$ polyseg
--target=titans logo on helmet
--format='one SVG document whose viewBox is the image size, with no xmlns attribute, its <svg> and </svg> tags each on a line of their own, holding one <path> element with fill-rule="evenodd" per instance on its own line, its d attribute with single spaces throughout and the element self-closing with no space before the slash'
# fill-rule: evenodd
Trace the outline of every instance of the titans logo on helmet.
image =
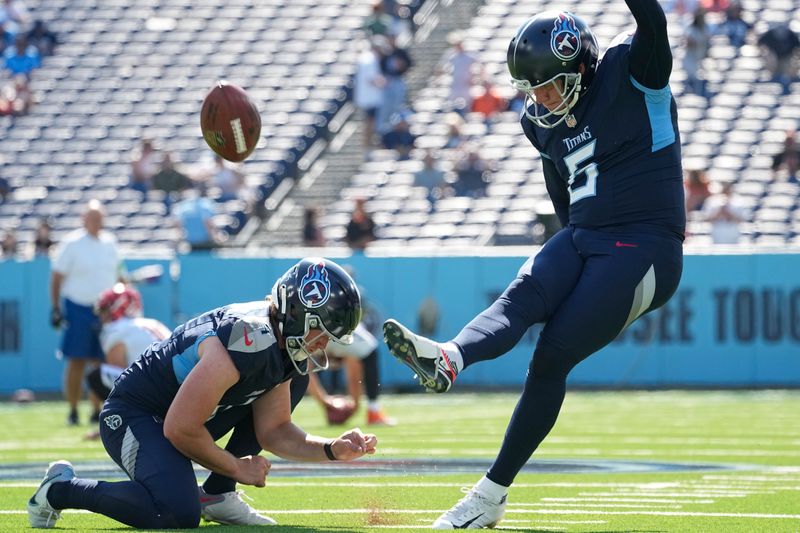
<svg viewBox="0 0 800 533">
<path fill-rule="evenodd" d="M 299 297 L 302 304 L 308 308 L 318 308 L 325 304 L 329 299 L 331 287 L 327 271 L 323 262 L 310 265 L 307 272 L 301 281 L 299 292 Z"/>
<path fill-rule="evenodd" d="M 558 18 L 554 23 L 554 27 L 551 33 L 550 47 L 553 52 L 558 58 L 564 61 L 569 61 L 577 56 L 581 48 L 580 33 L 577 29 L 575 21 L 569 13 L 560 13 Z"/>
</svg>

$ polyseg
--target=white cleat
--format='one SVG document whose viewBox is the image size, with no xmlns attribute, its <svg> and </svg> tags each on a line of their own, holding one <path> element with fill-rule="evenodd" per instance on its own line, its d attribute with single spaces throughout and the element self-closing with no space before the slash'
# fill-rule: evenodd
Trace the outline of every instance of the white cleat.
<svg viewBox="0 0 800 533">
<path fill-rule="evenodd" d="M 218 495 L 210 495 L 205 493 L 202 488 L 199 488 L 199 496 L 201 507 L 201 515 L 204 520 L 229 525 L 247 525 L 256 526 L 277 525 L 276 521 L 269 517 L 260 514 L 241 498 L 243 496 L 248 497 L 241 491 L 233 491 Z"/>
<path fill-rule="evenodd" d="M 439 393 L 447 392 L 451 387 L 458 373 L 455 365 L 440 344 L 421 336 L 415 334 L 395 320 L 389 319 L 383 325 L 384 340 L 393 356 L 411 368 L 419 377 L 421 385 L 430 390 Z"/>
<path fill-rule="evenodd" d="M 461 500 L 448 511 L 441 515 L 432 525 L 432 529 L 444 530 L 493 528 L 502 520 L 505 511 L 507 495 L 505 495 L 498 501 L 493 500 L 473 488 L 468 491 L 465 497 Z"/>
<path fill-rule="evenodd" d="M 34 528 L 52 528 L 60 517 L 60 511 L 52 507 L 47 499 L 47 493 L 52 484 L 56 482 L 68 481 L 75 478 L 74 466 L 66 460 L 60 460 L 50 464 L 40 485 L 28 502 L 27 508 L 30 525 Z"/>
</svg>

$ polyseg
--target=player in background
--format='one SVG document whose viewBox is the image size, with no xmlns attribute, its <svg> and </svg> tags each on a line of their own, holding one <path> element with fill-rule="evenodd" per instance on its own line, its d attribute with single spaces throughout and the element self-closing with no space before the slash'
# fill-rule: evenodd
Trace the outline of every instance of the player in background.
<svg viewBox="0 0 800 533">
<path fill-rule="evenodd" d="M 87 377 L 87 383 L 91 391 L 101 400 L 106 401 L 116 379 L 129 366 L 153 343 L 166 339 L 172 333 L 165 325 L 156 320 L 143 317 L 143 313 L 141 295 L 133 286 L 117 282 L 112 288 L 102 291 L 95 305 L 95 314 L 99 317 L 102 327 L 100 334 L 100 342 L 105 355 L 105 362 L 90 372 Z M 86 438 L 91 439 L 99 438 L 99 430 L 95 428 L 87 434 Z"/>
<path fill-rule="evenodd" d="M 362 320 L 353 332 L 353 343 L 349 345 L 331 344 L 327 351 L 329 358 L 338 365 L 344 366 L 347 377 L 348 396 L 330 395 L 315 374 L 309 375 L 308 392 L 325 410 L 327 419 L 330 424 L 344 424 L 359 408 L 362 389 L 366 387 L 367 403 L 367 413 L 366 424 L 371 425 L 395 426 L 397 421 L 385 414 L 379 402 L 378 341 L 370 332 Z M 293 397 L 297 394 L 301 395 L 306 391 L 300 381 L 293 381 L 292 386 Z M 296 387 L 301 387 L 302 391 L 295 391 Z"/>
<path fill-rule="evenodd" d="M 291 422 L 290 380 L 328 366 L 325 350 L 329 343 L 348 343 L 361 317 L 361 299 L 353 279 L 336 264 L 323 258 L 304 258 L 278 278 L 266 300 L 227 305 L 207 312 L 177 327 L 167 339 L 151 346 L 117 379 L 100 415 L 101 438 L 107 452 L 129 477 L 128 481 L 106 482 L 77 478 L 71 464 L 63 460 L 51 463 L 41 484 L 28 502 L 29 521 L 34 528 L 53 527 L 63 508 L 87 509 L 140 529 L 197 528 L 201 518 L 236 525 L 268 525 L 276 522 L 255 512 L 236 491 L 236 483 L 264 487 L 271 462 L 259 455 L 262 449 L 287 459 L 299 461 L 353 460 L 375 451 L 376 437 L 353 428 L 333 440 L 310 435 Z M 202 487 L 198 488 L 192 461 L 213 471 Z M 214 442 L 233 430 L 224 450 Z"/>
<path fill-rule="evenodd" d="M 453 340 L 441 344 L 416 335 L 392 319 L 384 323 L 384 337 L 393 354 L 416 372 L 424 386 L 439 393 L 449 389 L 459 372 L 470 365 L 498 357 L 516 345 L 531 325 L 544 322 L 526 377 L 524 389 L 510 421 L 499 453 L 484 477 L 458 503 L 433 523 L 435 529 L 492 527 L 502 519 L 510 484 L 554 425 L 564 399 L 567 375 L 576 364 L 608 344 L 636 318 L 665 304 L 677 288 L 681 274 L 685 216 L 676 104 L 668 85 L 672 62 L 666 19 L 657 0 L 625 0 L 636 22 L 635 33 L 618 36 L 599 60 L 596 39 L 584 21 L 569 12 L 548 11 L 532 17 L 520 27 L 508 46 L 507 63 L 514 87 L 526 94 L 526 106 L 520 120 L 524 133 L 541 157 L 546 186 L 563 228 L 520 268 L 517 276 L 496 301 L 467 324 Z"/>
</svg>

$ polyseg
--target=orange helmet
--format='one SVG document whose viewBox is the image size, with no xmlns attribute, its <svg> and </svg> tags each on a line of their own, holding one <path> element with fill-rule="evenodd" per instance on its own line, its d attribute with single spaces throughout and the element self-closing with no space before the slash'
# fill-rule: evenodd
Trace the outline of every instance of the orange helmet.
<svg viewBox="0 0 800 533">
<path fill-rule="evenodd" d="M 121 283 L 117 283 L 112 288 L 104 290 L 99 296 L 95 306 L 95 311 L 98 316 L 106 317 L 113 322 L 123 317 L 134 317 L 141 316 L 142 312 L 142 303 L 140 293 L 132 286 Z"/>
</svg>

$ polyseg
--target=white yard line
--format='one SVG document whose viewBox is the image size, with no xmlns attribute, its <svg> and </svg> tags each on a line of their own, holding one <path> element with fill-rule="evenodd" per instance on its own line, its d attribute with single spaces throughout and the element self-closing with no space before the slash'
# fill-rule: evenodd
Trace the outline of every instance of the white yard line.
<svg viewBox="0 0 800 533">
<path fill-rule="evenodd" d="M 612 511 L 588 509 L 532 509 L 528 510 L 518 509 L 508 509 L 505 513 L 523 515 L 527 514 L 544 515 L 629 515 L 652 516 L 691 517 L 729 518 L 782 519 L 796 520 L 800 519 L 800 514 L 737 513 L 715 512 L 669 511 Z M 425 514 L 436 515 L 440 514 L 442 510 L 396 509 L 365 509 L 327 509 L 257 510 L 258 513 L 270 515 L 314 515 L 334 513 L 339 514 Z M 27 514 L 26 510 L 0 510 L 0 515 L 18 515 Z M 62 513 L 71 514 L 86 514 L 90 511 L 78 510 L 66 510 Z"/>
<path fill-rule="evenodd" d="M 698 499 L 684 500 L 657 498 L 627 498 L 605 497 L 566 497 L 562 498 L 552 497 L 545 497 L 540 499 L 544 502 L 594 502 L 617 503 L 648 503 L 671 504 L 678 504 L 682 505 L 689 504 L 712 504 L 716 501 L 712 499 Z M 524 506 L 537 505 L 529 503 L 508 503 L 513 506 L 516 505 Z"/>
</svg>

